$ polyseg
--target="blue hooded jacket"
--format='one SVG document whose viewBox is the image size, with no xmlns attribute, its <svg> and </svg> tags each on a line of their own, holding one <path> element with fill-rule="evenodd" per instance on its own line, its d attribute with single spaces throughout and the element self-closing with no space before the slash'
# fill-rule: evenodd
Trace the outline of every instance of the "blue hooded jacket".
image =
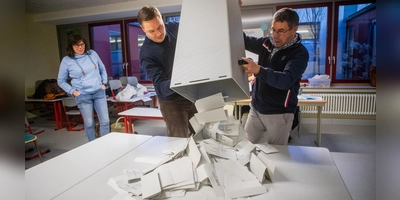
<svg viewBox="0 0 400 200">
<path fill-rule="evenodd" d="M 59 86 L 66 92 L 69 94 L 71 94 L 76 90 L 83 94 L 91 94 L 95 92 L 100 89 L 102 85 L 107 83 L 107 73 L 104 65 L 97 53 L 93 50 L 89 50 L 87 54 L 80 55 L 75 53 L 75 58 L 71 58 L 67 56 L 64 57 L 61 62 L 57 81 Z M 67 81 L 69 76 L 71 79 L 71 86 Z"/>
</svg>

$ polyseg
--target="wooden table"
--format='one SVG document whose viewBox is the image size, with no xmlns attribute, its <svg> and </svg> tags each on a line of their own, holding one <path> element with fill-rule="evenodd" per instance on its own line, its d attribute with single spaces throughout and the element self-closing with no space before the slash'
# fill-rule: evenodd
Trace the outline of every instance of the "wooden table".
<svg viewBox="0 0 400 200">
<path fill-rule="evenodd" d="M 298 106 L 316 106 L 317 108 L 317 136 L 315 141 L 317 146 L 321 146 L 321 132 L 320 128 L 321 122 L 321 117 L 322 107 L 325 106 L 326 102 L 327 101 L 323 99 L 321 100 L 298 100 Z M 237 112 L 239 121 L 241 121 L 241 114 L 242 116 L 241 110 L 242 106 L 246 105 L 250 105 L 251 99 L 252 98 L 248 99 L 240 100 L 228 102 L 226 103 L 229 104 L 233 105 L 237 108 L 236 111 Z"/>
</svg>

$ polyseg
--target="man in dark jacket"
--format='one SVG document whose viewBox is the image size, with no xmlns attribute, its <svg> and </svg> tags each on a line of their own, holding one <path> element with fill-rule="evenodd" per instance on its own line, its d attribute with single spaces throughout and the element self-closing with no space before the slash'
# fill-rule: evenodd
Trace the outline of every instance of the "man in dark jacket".
<svg viewBox="0 0 400 200">
<path fill-rule="evenodd" d="M 160 109 L 167 127 L 167 135 L 177 137 L 189 137 L 189 128 L 191 133 L 195 133 L 194 132 L 190 125 L 189 120 L 197 111 L 193 102 L 186 99 L 174 91 L 170 89 L 170 82 L 172 73 L 179 23 L 164 23 L 161 15 L 158 9 L 153 6 L 145 6 L 138 12 L 138 21 L 142 29 L 145 33 L 146 37 L 140 50 L 140 63 L 150 77 L 156 91 L 160 106 Z"/>
<path fill-rule="evenodd" d="M 251 107 L 245 127 L 249 141 L 254 143 L 266 141 L 271 144 L 287 144 L 298 101 L 297 97 L 300 85 L 301 78 L 307 66 L 309 55 L 307 50 L 301 43 L 301 35 L 296 32 L 298 28 L 299 20 L 298 14 L 292 8 L 282 8 L 274 14 L 270 31 L 271 37 L 265 37 L 257 38 L 244 35 L 245 41 L 245 49 L 259 55 L 258 63 L 253 62 L 251 59 L 243 58 L 248 64 L 242 65 L 244 70 L 248 73 L 253 75 L 248 79 L 253 82 Z"/>
</svg>

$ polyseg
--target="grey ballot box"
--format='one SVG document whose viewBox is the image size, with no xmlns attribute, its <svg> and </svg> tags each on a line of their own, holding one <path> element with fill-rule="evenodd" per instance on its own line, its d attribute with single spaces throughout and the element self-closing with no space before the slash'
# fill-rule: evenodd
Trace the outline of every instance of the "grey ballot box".
<svg viewBox="0 0 400 200">
<path fill-rule="evenodd" d="M 183 0 L 181 14 L 178 36 L 170 87 L 178 93 L 193 102 L 199 99 L 221 92 L 226 101 L 230 101 L 249 98 L 249 85 L 247 75 L 237 61 L 245 56 L 243 33 L 240 9 L 237 1 L 229 0 Z"/>
</svg>

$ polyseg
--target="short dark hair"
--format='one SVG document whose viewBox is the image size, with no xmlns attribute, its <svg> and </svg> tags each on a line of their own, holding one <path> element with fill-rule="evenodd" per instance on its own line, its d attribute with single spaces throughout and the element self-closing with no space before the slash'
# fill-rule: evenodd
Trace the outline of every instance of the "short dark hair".
<svg viewBox="0 0 400 200">
<path fill-rule="evenodd" d="M 84 53 L 88 53 L 89 48 L 85 38 L 80 34 L 74 33 L 69 36 L 67 47 L 66 50 L 67 56 L 71 57 L 69 58 L 74 58 L 75 56 L 75 52 L 73 48 L 73 45 L 77 45 L 81 40 L 85 45 L 85 48 Z"/>
<path fill-rule="evenodd" d="M 286 8 L 282 8 L 275 12 L 275 13 L 273 16 L 273 22 L 287 22 L 290 29 L 291 28 L 292 28 L 299 25 L 299 17 L 297 13 L 294 9 L 285 7 Z"/>
<path fill-rule="evenodd" d="M 138 16 L 137 16 L 139 24 L 142 25 L 142 22 L 145 21 L 151 20 L 155 18 L 156 17 L 162 17 L 161 14 L 158 9 L 154 6 L 150 6 L 146 5 L 147 6 L 142 7 L 140 11 L 138 12 Z"/>
</svg>

